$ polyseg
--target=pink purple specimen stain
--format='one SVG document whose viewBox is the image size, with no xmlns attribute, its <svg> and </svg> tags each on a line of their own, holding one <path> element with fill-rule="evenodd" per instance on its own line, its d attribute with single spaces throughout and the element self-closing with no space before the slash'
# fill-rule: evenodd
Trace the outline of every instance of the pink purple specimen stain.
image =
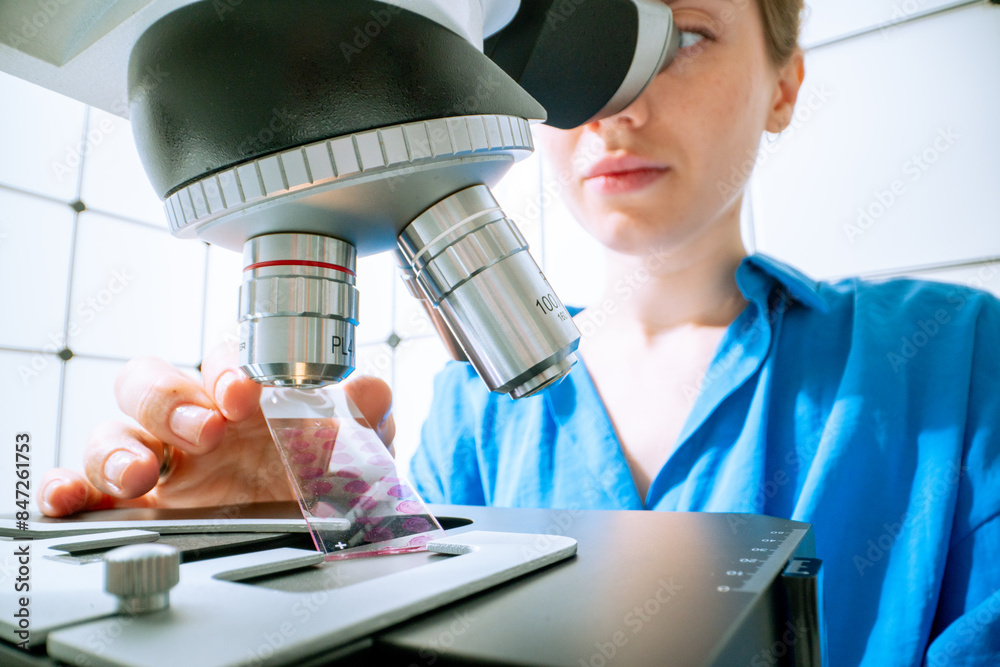
<svg viewBox="0 0 1000 667">
<path fill-rule="evenodd" d="M 309 526 L 317 542 L 324 544 L 328 559 L 355 556 L 423 550 L 428 542 L 442 534 L 440 527 L 408 484 L 397 476 L 394 462 L 374 432 L 353 421 L 341 423 L 331 419 L 272 419 L 269 424 L 304 508 L 316 518 L 348 518 L 352 527 L 349 535 L 343 531 Z M 369 545 L 378 545 L 378 548 L 360 549 Z"/>
</svg>

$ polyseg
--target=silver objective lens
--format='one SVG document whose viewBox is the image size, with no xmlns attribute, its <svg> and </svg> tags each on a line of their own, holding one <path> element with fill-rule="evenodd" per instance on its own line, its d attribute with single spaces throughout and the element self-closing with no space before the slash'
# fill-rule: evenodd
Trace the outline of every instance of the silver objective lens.
<svg viewBox="0 0 1000 667">
<path fill-rule="evenodd" d="M 535 263 L 518 228 L 507 218 L 486 185 L 479 185 L 454 193 L 425 211 L 403 230 L 398 240 L 399 259 L 404 269 L 404 281 L 413 294 L 426 298 L 445 322 L 467 357 L 491 391 L 509 393 L 515 399 L 529 396 L 563 377 L 575 363 L 580 334 L 570 316 Z"/>
<path fill-rule="evenodd" d="M 254 381 L 267 385 L 297 387 L 315 387 L 343 380 L 354 370 L 355 360 L 354 346 L 355 328 L 358 323 L 358 292 L 355 286 L 356 251 L 351 244 L 334 238 L 304 233 L 278 233 L 251 238 L 244 246 L 244 274 L 239 297 L 240 345 L 240 366 Z"/>
</svg>

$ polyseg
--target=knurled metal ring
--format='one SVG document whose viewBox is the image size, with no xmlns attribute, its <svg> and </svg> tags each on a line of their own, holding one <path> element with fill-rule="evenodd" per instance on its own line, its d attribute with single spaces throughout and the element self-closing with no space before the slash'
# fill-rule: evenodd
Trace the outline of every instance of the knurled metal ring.
<svg viewBox="0 0 1000 667">
<path fill-rule="evenodd" d="M 164 204 L 171 232 L 176 233 L 192 224 L 207 222 L 250 205 L 290 192 L 339 180 L 362 176 L 381 170 L 456 158 L 534 150 L 529 123 L 525 119 L 503 115 L 472 115 L 429 120 L 387 127 L 328 139 L 249 161 L 211 175 L 176 191 L 165 200 Z"/>
</svg>

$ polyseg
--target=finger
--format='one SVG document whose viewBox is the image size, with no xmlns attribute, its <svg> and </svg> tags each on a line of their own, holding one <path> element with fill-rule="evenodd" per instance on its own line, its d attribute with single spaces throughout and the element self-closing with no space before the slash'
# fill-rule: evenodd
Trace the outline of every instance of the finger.
<svg viewBox="0 0 1000 667">
<path fill-rule="evenodd" d="M 394 438 L 396 431 L 396 427 L 393 415 L 390 411 L 385 420 L 380 425 L 376 427 L 376 432 L 387 447 L 394 458 L 395 452 L 393 445 Z"/>
<path fill-rule="evenodd" d="M 391 416 L 392 398 L 392 392 L 388 385 L 380 379 L 370 376 L 360 376 L 344 383 L 343 387 L 349 398 L 361 412 L 370 427 L 371 426 L 381 435 L 391 423 L 391 431 L 393 436 L 395 431 L 394 421 Z"/>
<path fill-rule="evenodd" d="M 239 368 L 237 347 L 235 342 L 226 341 L 221 343 L 211 350 L 203 361 L 201 370 L 205 389 L 209 396 L 213 397 L 215 404 L 227 419 L 233 421 L 242 421 L 254 415 L 259 410 L 262 387 L 251 379 Z"/>
<path fill-rule="evenodd" d="M 41 481 L 40 492 L 37 497 L 37 503 L 44 516 L 59 517 L 90 509 L 102 509 L 113 505 L 114 499 L 102 493 L 91 484 L 82 473 L 64 468 L 55 468 L 46 472 Z"/>
<path fill-rule="evenodd" d="M 95 429 L 86 443 L 84 457 L 84 467 L 88 480 L 101 492 L 117 498 L 131 499 L 146 494 L 156 486 L 163 457 L 163 444 L 144 431 L 116 422 L 105 422 Z"/>
<path fill-rule="evenodd" d="M 172 445 L 183 451 L 199 454 L 211 451 L 222 442 L 226 427 L 226 420 L 200 384 L 164 361 L 153 357 L 143 357 L 130 360 L 118 375 L 115 385 L 115 392 L 120 408 L 160 442 Z"/>
</svg>

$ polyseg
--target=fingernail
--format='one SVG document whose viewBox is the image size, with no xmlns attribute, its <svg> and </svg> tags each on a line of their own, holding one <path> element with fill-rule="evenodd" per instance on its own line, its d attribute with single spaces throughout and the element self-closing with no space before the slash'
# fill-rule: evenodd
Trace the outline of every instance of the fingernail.
<svg viewBox="0 0 1000 667">
<path fill-rule="evenodd" d="M 392 415 L 391 406 L 390 408 L 376 426 L 376 431 L 381 432 L 386 425 L 390 416 Z"/>
<path fill-rule="evenodd" d="M 169 421 L 170 430 L 178 437 L 195 445 L 199 444 L 201 433 L 208 422 L 216 413 L 211 410 L 195 405 L 181 405 L 174 409 Z"/>
<path fill-rule="evenodd" d="M 54 509 L 52 502 L 52 494 L 57 489 L 60 484 L 60 480 L 53 480 L 46 485 L 42 491 L 42 502 L 50 509 Z"/>
<path fill-rule="evenodd" d="M 137 458 L 134 454 L 125 450 L 117 450 L 106 459 L 103 470 L 106 480 L 113 485 L 119 490 L 123 489 L 122 477 L 128 466 L 134 462 Z"/>
<path fill-rule="evenodd" d="M 218 380 L 215 389 L 215 400 L 217 405 L 221 408 L 223 405 L 225 393 L 230 385 L 239 378 L 235 372 L 230 370 L 223 373 Z"/>
</svg>

